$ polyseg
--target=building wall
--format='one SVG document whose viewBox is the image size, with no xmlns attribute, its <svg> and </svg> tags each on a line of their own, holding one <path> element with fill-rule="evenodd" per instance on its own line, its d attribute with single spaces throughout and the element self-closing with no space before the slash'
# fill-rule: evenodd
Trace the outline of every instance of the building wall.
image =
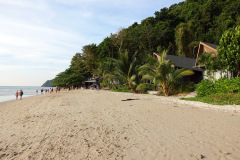
<svg viewBox="0 0 240 160">
<path fill-rule="evenodd" d="M 203 79 L 209 79 L 209 80 L 213 78 L 215 79 L 219 79 L 225 77 L 227 77 L 229 80 L 232 76 L 232 75 L 230 71 L 219 71 L 215 72 L 210 75 L 207 75 L 207 71 L 203 71 Z"/>
<path fill-rule="evenodd" d="M 205 52 L 212 52 L 216 54 L 218 54 L 216 50 L 211 48 L 212 47 L 209 47 L 205 45 L 201 48 L 204 48 L 202 49 L 202 53 Z"/>
</svg>

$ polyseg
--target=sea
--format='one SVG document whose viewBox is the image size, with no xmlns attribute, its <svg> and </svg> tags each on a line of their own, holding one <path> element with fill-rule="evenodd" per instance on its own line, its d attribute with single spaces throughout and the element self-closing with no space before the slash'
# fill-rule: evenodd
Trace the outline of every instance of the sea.
<svg viewBox="0 0 240 160">
<path fill-rule="evenodd" d="M 48 87 L 32 86 L 0 86 L 0 102 L 8 101 L 13 100 L 17 99 L 16 98 L 15 94 L 18 89 L 18 93 L 21 90 L 23 90 L 23 98 L 25 97 L 36 96 L 40 94 L 41 94 L 41 89 L 49 89 L 53 87 Z M 38 90 L 38 94 L 37 95 L 36 90 Z M 18 98 L 20 98 L 19 96 Z"/>
</svg>

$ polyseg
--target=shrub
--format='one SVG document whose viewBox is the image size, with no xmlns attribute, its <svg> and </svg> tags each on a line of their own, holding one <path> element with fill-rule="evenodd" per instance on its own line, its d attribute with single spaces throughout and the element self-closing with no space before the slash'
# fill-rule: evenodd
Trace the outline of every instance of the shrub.
<svg viewBox="0 0 240 160">
<path fill-rule="evenodd" d="M 240 92 L 240 77 L 237 77 L 229 79 L 225 78 L 222 78 L 217 80 L 214 85 L 216 93 L 227 93 Z"/>
<path fill-rule="evenodd" d="M 214 82 L 207 79 L 202 80 L 198 85 L 197 83 L 197 90 L 196 88 L 197 94 L 198 97 L 202 97 L 213 94 L 215 93 Z"/>
<path fill-rule="evenodd" d="M 138 85 L 136 89 L 138 92 L 143 93 L 147 93 L 148 90 L 155 90 L 155 86 L 152 84 L 147 83 L 143 83 L 143 84 Z"/>
<path fill-rule="evenodd" d="M 206 80 L 208 79 L 203 80 L 197 85 L 197 89 L 196 89 L 198 98 L 199 97 L 201 97 L 217 93 L 230 93 L 239 92 L 240 94 L 240 77 L 237 77 L 229 79 L 225 78 L 222 78 L 214 81 Z"/>
<path fill-rule="evenodd" d="M 118 89 L 117 90 L 112 87 L 111 89 L 116 92 L 132 92 L 132 91 L 128 85 L 129 84 L 122 84 L 120 85 L 116 85 Z"/>
<path fill-rule="evenodd" d="M 173 94 L 184 93 L 188 93 L 194 91 L 196 89 L 196 85 L 192 82 L 186 81 L 182 82 L 181 82 L 175 85 L 174 90 L 170 93 Z"/>
</svg>

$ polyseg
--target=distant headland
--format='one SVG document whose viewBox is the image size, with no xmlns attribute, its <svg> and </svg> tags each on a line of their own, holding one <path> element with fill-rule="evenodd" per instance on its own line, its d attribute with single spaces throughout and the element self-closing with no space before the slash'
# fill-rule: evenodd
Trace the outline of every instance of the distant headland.
<svg viewBox="0 0 240 160">
<path fill-rule="evenodd" d="M 40 87 L 52 87 L 52 81 L 54 80 L 48 80 Z"/>
</svg>

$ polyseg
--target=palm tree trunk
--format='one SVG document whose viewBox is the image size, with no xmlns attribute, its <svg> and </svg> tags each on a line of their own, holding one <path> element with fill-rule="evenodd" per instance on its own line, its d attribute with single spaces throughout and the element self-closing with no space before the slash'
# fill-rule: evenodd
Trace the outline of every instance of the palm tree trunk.
<svg viewBox="0 0 240 160">
<path fill-rule="evenodd" d="M 111 82 L 116 90 L 117 89 L 118 89 L 113 80 Z"/>
<path fill-rule="evenodd" d="M 129 86 L 134 93 L 138 93 L 137 92 L 132 83 L 130 82 L 129 81 Z"/>
<path fill-rule="evenodd" d="M 169 96 L 168 90 L 167 89 L 165 83 L 162 84 L 163 91 L 165 95 L 165 96 Z"/>
</svg>

